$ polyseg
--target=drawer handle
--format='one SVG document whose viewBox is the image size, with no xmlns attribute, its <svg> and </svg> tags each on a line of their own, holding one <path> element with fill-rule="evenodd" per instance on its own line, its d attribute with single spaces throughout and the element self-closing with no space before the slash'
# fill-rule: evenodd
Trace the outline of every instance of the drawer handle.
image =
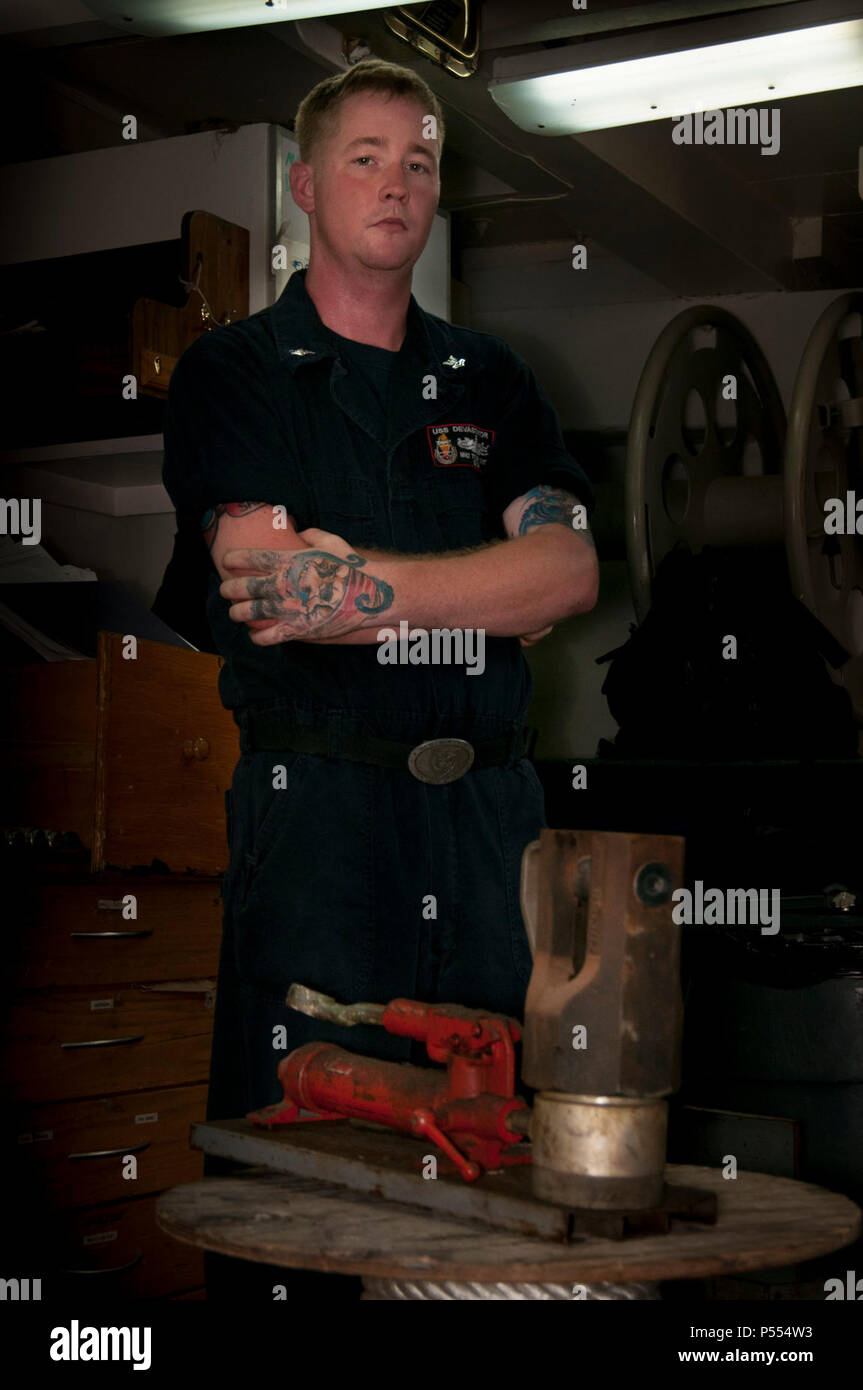
<svg viewBox="0 0 863 1390">
<path fill-rule="evenodd" d="M 150 1140 L 131 1147 L 123 1147 L 99 1151 L 71 1153 L 67 1155 L 67 1161 L 73 1161 L 131 1155 L 142 1152 L 150 1147 Z"/>
<path fill-rule="evenodd" d="M 74 931 L 69 933 L 71 938 L 80 939 L 93 939 L 102 938 L 125 939 L 141 938 L 153 935 L 152 929 L 142 929 L 129 931 Z"/>
<path fill-rule="evenodd" d="M 63 1043 L 60 1045 L 62 1049 L 75 1049 L 106 1046 L 110 1046 L 135 1043 L 144 1039 L 145 1035 L 133 1035 L 111 1039 L 104 1039 L 88 1041 L 68 1043 Z"/>
<path fill-rule="evenodd" d="M 139 1250 L 129 1261 L 117 1266 L 101 1268 L 64 1268 L 62 1273 L 70 1275 L 117 1275 L 133 1268 L 143 1260 L 143 1251 Z"/>
</svg>

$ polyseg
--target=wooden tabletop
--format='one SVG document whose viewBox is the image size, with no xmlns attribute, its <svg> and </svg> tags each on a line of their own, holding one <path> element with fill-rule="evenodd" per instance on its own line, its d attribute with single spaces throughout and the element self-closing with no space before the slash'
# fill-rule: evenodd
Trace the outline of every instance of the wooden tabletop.
<svg viewBox="0 0 863 1390">
<path fill-rule="evenodd" d="M 320 1181 L 253 1167 L 233 1177 L 205 1179 L 167 1191 L 157 1201 L 157 1223 L 176 1240 L 251 1261 L 331 1272 L 393 1278 L 453 1279 L 492 1282 L 630 1282 L 692 1278 L 785 1265 L 826 1254 L 854 1241 L 861 1233 L 861 1210 L 848 1198 L 810 1184 L 753 1172 L 739 1172 L 736 1179 L 724 1180 L 719 1170 L 687 1165 L 668 1165 L 665 1180 L 715 1190 L 720 1213 L 716 1226 L 674 1220 L 669 1234 L 633 1237 L 621 1242 L 590 1236 L 568 1245 L 499 1231 L 481 1223 L 445 1217 Z"/>
</svg>

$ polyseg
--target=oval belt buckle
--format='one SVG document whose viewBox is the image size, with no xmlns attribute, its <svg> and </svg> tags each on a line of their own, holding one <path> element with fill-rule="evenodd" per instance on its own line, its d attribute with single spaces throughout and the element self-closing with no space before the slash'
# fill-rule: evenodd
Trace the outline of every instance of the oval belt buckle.
<svg viewBox="0 0 863 1390">
<path fill-rule="evenodd" d="M 412 774 L 421 781 L 438 785 L 452 782 L 465 774 L 474 762 L 475 753 L 472 745 L 465 740 L 454 738 L 441 738 L 423 742 L 412 749 L 408 757 L 408 767 Z"/>
</svg>

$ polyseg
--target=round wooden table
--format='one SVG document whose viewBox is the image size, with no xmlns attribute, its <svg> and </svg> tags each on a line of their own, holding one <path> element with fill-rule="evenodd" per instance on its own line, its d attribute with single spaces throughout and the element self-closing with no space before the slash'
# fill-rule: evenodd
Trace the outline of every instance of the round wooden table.
<svg viewBox="0 0 863 1390">
<path fill-rule="evenodd" d="M 782 1266 L 824 1255 L 853 1242 L 861 1233 L 861 1211 L 849 1198 L 813 1185 L 754 1172 L 739 1172 L 735 1180 L 724 1180 L 719 1170 L 696 1166 L 668 1165 L 666 1180 L 716 1191 L 719 1213 L 716 1226 L 673 1220 L 668 1234 L 630 1237 L 622 1241 L 590 1236 L 566 1245 L 498 1230 L 484 1223 L 435 1214 L 327 1183 L 255 1167 L 232 1177 L 203 1179 L 165 1192 L 157 1202 L 157 1224 L 173 1238 L 208 1250 L 250 1261 L 336 1273 L 394 1279 L 607 1284 L 686 1279 Z"/>
</svg>

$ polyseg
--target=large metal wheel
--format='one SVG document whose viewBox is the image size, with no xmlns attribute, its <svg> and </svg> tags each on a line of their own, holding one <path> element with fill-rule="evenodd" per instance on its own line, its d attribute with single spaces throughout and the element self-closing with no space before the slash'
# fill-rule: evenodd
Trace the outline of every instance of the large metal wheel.
<svg viewBox="0 0 863 1390">
<path fill-rule="evenodd" d="M 636 614 L 641 622 L 650 607 L 653 574 L 664 556 L 680 543 L 697 552 L 705 545 L 761 545 L 782 543 L 782 476 L 785 417 L 781 399 L 768 363 L 752 335 L 737 318 L 717 306 L 703 305 L 684 310 L 661 332 L 645 364 L 636 393 L 628 433 L 626 491 L 627 552 Z"/>
<path fill-rule="evenodd" d="M 846 535 L 825 533 L 825 502 L 838 497 L 844 506 L 849 493 L 863 497 L 863 294 L 857 291 L 839 297 L 825 309 L 812 330 L 799 366 L 792 397 L 785 451 L 785 538 L 793 592 L 814 613 L 852 657 L 833 675 L 848 691 L 858 720 L 863 721 L 863 536 L 855 533 L 856 514 L 845 515 Z"/>
</svg>

